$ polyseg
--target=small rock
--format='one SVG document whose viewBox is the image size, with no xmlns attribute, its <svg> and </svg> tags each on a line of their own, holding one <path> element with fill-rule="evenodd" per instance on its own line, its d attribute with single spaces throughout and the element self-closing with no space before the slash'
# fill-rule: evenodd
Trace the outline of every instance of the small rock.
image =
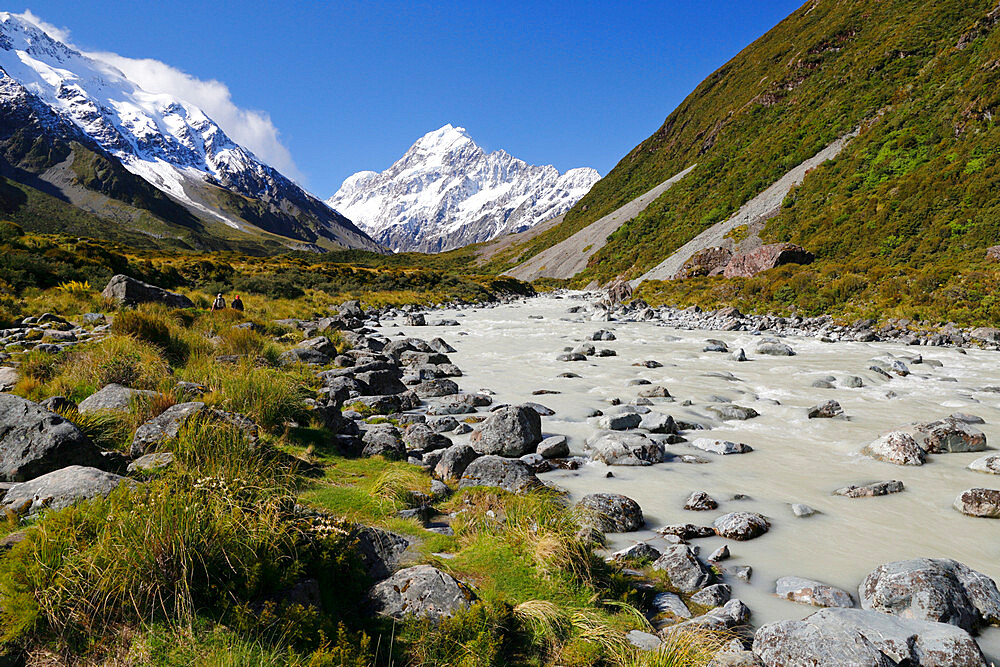
<svg viewBox="0 0 1000 667">
<path fill-rule="evenodd" d="M 797 577 L 783 577 L 777 580 L 775 595 L 796 602 L 822 607 L 835 607 L 850 608 L 854 607 L 854 600 L 851 595 L 844 590 L 815 581 Z"/>
<path fill-rule="evenodd" d="M 718 502 L 704 491 L 699 491 L 691 494 L 685 503 L 684 508 L 685 510 L 699 511 L 714 510 L 718 508 Z"/>
<path fill-rule="evenodd" d="M 838 495 L 853 498 L 882 496 L 903 491 L 904 487 L 903 482 L 896 480 L 875 482 L 860 486 L 854 485 L 841 488 L 834 491 L 834 495 Z"/>
</svg>

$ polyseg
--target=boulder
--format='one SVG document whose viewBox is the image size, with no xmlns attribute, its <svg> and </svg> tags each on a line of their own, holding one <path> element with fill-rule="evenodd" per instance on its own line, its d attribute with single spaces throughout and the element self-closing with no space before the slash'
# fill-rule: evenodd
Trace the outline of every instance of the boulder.
<svg viewBox="0 0 1000 667">
<path fill-rule="evenodd" d="M 655 412 L 651 412 L 642 417 L 639 427 L 655 434 L 677 434 L 679 429 L 675 421 L 672 416 Z"/>
<path fill-rule="evenodd" d="M 664 457 L 663 445 L 641 434 L 611 432 L 598 435 L 588 441 L 588 445 L 592 452 L 592 458 L 608 465 L 645 466 L 662 462 Z"/>
<path fill-rule="evenodd" d="M 833 418 L 843 415 L 843 409 L 837 400 L 828 400 L 809 409 L 807 415 L 809 419 L 820 418 Z"/>
<path fill-rule="evenodd" d="M 355 547 L 366 573 L 375 581 L 386 579 L 396 568 L 403 554 L 409 546 L 410 542 L 408 538 L 398 534 L 380 528 L 358 525 L 351 530 L 351 535 L 355 541 Z"/>
<path fill-rule="evenodd" d="M 853 667 L 894 667 L 905 664 L 915 667 L 985 667 L 985 660 L 978 646 L 968 633 L 951 625 L 897 617 L 868 610 L 829 608 L 820 610 L 800 621 L 789 620 L 766 624 L 756 631 L 752 649 L 767 666 L 817 665 L 849 665 Z"/>
<path fill-rule="evenodd" d="M 577 509 L 581 515 L 584 523 L 592 524 L 604 533 L 614 533 L 629 532 L 641 529 L 645 523 L 641 508 L 636 501 L 623 495 L 610 493 L 594 493 L 584 496 L 577 504 Z"/>
<path fill-rule="evenodd" d="M 954 505 L 955 509 L 969 516 L 984 518 L 1000 518 L 1000 490 L 981 488 L 973 488 L 963 491 L 956 499 Z"/>
<path fill-rule="evenodd" d="M 779 597 L 796 602 L 822 607 L 837 607 L 850 608 L 854 607 L 854 599 L 849 593 L 841 589 L 812 580 L 798 577 L 783 577 L 777 580 L 775 594 Z"/>
<path fill-rule="evenodd" d="M 772 356 L 794 356 L 795 352 L 789 345 L 776 341 L 763 341 L 756 346 L 755 350 L 757 354 Z"/>
<path fill-rule="evenodd" d="M 766 533 L 770 527 L 768 520 L 763 516 L 757 513 L 739 511 L 726 514 L 718 518 L 712 523 L 717 534 L 723 537 L 740 541 L 744 541 L 756 538 Z"/>
<path fill-rule="evenodd" d="M 100 450 L 73 424 L 61 416 L 21 397 L 7 394 L 0 394 L 0 481 L 22 482 L 70 465 L 99 467 L 103 465 L 103 458 Z"/>
<path fill-rule="evenodd" d="M 134 389 L 117 384 L 109 384 L 82 401 L 79 405 L 78 410 L 81 414 L 100 411 L 128 411 L 133 401 L 154 396 L 155 392 L 151 391 Z"/>
<path fill-rule="evenodd" d="M 171 308 L 193 308 L 194 304 L 189 298 L 163 289 L 121 274 L 117 274 L 112 277 L 102 293 L 103 297 L 113 300 L 122 306 L 133 307 L 141 303 L 158 303 Z"/>
<path fill-rule="evenodd" d="M 308 365 L 326 365 L 331 362 L 331 358 L 324 353 L 316 349 L 309 347 L 295 347 L 279 355 L 279 362 L 285 365 L 300 363 Z"/>
<path fill-rule="evenodd" d="M 858 589 L 862 608 L 920 620 L 948 623 L 972 632 L 987 624 L 1000 625 L 1000 592 L 992 579 L 954 560 L 921 558 L 889 563 L 880 566 L 868 574 Z"/>
<path fill-rule="evenodd" d="M 713 575 L 710 569 L 700 561 L 695 553 L 689 545 L 681 544 L 668 546 L 652 566 L 653 571 L 660 571 L 665 573 L 674 587 L 678 590 L 685 593 L 693 593 L 712 583 Z"/>
<path fill-rule="evenodd" d="M 556 435 L 543 439 L 536 448 L 536 452 L 544 458 L 548 459 L 568 457 L 570 452 L 566 436 L 560 435 Z"/>
<path fill-rule="evenodd" d="M 726 403 L 727 404 L 709 405 L 706 409 L 714 414 L 720 419 L 725 421 L 730 420 L 748 420 L 759 416 L 758 412 L 752 408 Z"/>
<path fill-rule="evenodd" d="M 991 474 L 1000 474 L 1000 454 L 993 454 L 978 459 L 972 462 L 967 468 L 973 471 Z"/>
<path fill-rule="evenodd" d="M 863 485 L 852 485 L 840 488 L 834 491 L 834 495 L 844 496 L 849 498 L 872 497 L 876 497 L 904 491 L 904 486 L 902 482 L 897 480 L 874 482 Z"/>
<path fill-rule="evenodd" d="M 621 564 L 634 564 L 644 562 L 653 562 L 661 556 L 661 552 L 645 542 L 638 542 L 613 553 L 610 557 L 612 561 Z"/>
<path fill-rule="evenodd" d="M 381 456 L 389 460 L 406 460 L 406 448 L 401 439 L 399 429 L 390 425 L 379 425 L 366 431 L 362 437 L 364 446 L 360 455 L 364 457 Z"/>
<path fill-rule="evenodd" d="M 987 446 L 986 435 L 974 425 L 960 419 L 949 417 L 938 421 L 921 423 L 914 426 L 915 436 L 921 446 L 929 453 L 970 452 L 976 452 L 985 450 Z"/>
<path fill-rule="evenodd" d="M 740 599 L 732 599 L 722 606 L 711 610 L 703 615 L 665 629 L 663 634 L 669 636 L 670 633 L 696 629 L 722 634 L 733 635 L 731 631 L 743 628 L 747 625 L 751 614 L 750 610 Z"/>
<path fill-rule="evenodd" d="M 541 440 L 541 422 L 537 411 L 521 406 L 512 406 L 493 411 L 471 437 L 472 446 L 481 454 L 517 457 L 534 451 L 536 446 Z"/>
<path fill-rule="evenodd" d="M 814 259 L 814 255 L 800 246 L 789 242 L 763 245 L 753 249 L 735 254 L 725 266 L 723 273 L 726 278 L 743 277 L 748 278 L 778 266 L 790 263 L 801 264 L 810 264 Z"/>
<path fill-rule="evenodd" d="M 445 378 L 424 381 L 414 386 L 413 391 L 421 398 L 426 398 L 447 396 L 459 393 L 459 386 L 452 380 Z"/>
<path fill-rule="evenodd" d="M 635 413 L 625 413 L 621 414 L 606 415 L 599 418 L 598 423 L 599 427 L 606 430 L 623 431 L 637 428 L 640 424 L 642 420 L 642 416 Z"/>
<path fill-rule="evenodd" d="M 0 392 L 7 391 L 13 388 L 19 381 L 19 374 L 16 368 L 10 367 L 0 367 Z"/>
<path fill-rule="evenodd" d="M 533 472 L 522 461 L 493 455 L 485 455 L 477 458 L 468 465 L 460 480 L 459 486 L 463 488 L 477 486 L 497 487 L 512 493 L 523 493 L 539 487 L 541 483 Z"/>
<path fill-rule="evenodd" d="M 681 268 L 671 279 L 676 280 L 681 280 L 695 277 L 720 275 L 732 259 L 733 255 L 729 249 L 719 246 L 702 249 L 696 252 L 686 261 Z"/>
<path fill-rule="evenodd" d="M 718 508 L 718 502 L 704 491 L 698 491 L 691 494 L 685 503 L 684 510 L 701 511 L 714 510 Z"/>
<path fill-rule="evenodd" d="M 201 401 L 175 404 L 156 417 L 141 425 L 136 431 L 132 442 L 130 454 L 134 458 L 156 450 L 162 444 L 177 437 L 182 427 L 187 424 L 190 420 L 204 411 L 206 407 Z"/>
<path fill-rule="evenodd" d="M 740 454 L 751 452 L 753 451 L 752 447 L 746 444 L 708 438 L 698 438 L 690 443 L 692 447 L 708 452 L 721 455 Z"/>
<path fill-rule="evenodd" d="M 174 463 L 175 457 L 172 452 L 156 452 L 141 456 L 127 465 L 127 472 L 130 474 L 144 474 L 167 468 Z"/>
<path fill-rule="evenodd" d="M 674 593 L 668 592 L 655 593 L 650 602 L 650 608 L 658 614 L 681 619 L 690 619 L 693 615 L 680 596 Z"/>
<path fill-rule="evenodd" d="M 371 609 L 376 614 L 402 620 L 408 617 L 426 618 L 435 623 L 469 607 L 476 597 L 469 587 L 446 573 L 430 565 L 416 565 L 399 571 L 370 589 L 366 598 Z"/>
<path fill-rule="evenodd" d="M 405 385 L 400 381 L 398 373 L 392 370 L 373 370 L 371 371 L 355 373 L 355 380 L 361 384 L 361 393 L 368 395 L 392 395 L 404 393 L 408 390 Z"/>
<path fill-rule="evenodd" d="M 479 455 L 472 447 L 464 443 L 460 443 L 451 446 L 443 450 L 443 454 L 434 467 L 434 474 L 442 480 L 456 482 L 460 480 L 468 467 Z"/>
<path fill-rule="evenodd" d="M 731 599 L 732 590 L 729 585 L 720 583 L 708 586 L 693 594 L 690 599 L 693 603 L 706 607 L 711 608 L 722 606 Z"/>
<path fill-rule="evenodd" d="M 417 422 L 407 426 L 403 434 L 402 439 L 407 448 L 411 450 L 419 450 L 423 452 L 428 452 L 440 449 L 444 449 L 452 446 L 452 441 L 446 436 L 442 435 L 426 424 Z"/>
<path fill-rule="evenodd" d="M 861 453 L 874 459 L 898 465 L 909 465 L 918 466 L 923 464 L 926 460 L 926 453 L 909 433 L 902 431 L 893 431 L 881 437 L 862 449 Z"/>
<path fill-rule="evenodd" d="M 59 510 L 81 501 L 107 495 L 121 484 L 127 478 L 91 467 L 72 465 L 48 473 L 29 481 L 13 485 L 7 492 L 2 501 L 3 507 L 16 515 L 27 516 L 36 516 L 45 509 Z"/>
</svg>

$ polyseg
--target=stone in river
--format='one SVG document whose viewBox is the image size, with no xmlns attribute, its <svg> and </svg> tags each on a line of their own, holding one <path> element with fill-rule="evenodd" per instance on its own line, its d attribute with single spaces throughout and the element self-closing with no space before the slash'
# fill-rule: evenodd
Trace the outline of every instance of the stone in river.
<svg viewBox="0 0 1000 667">
<path fill-rule="evenodd" d="M 544 439 L 538 444 L 536 452 L 547 459 L 556 458 L 562 458 L 569 455 L 569 450 L 567 438 L 563 435 L 556 435 Z"/>
<path fill-rule="evenodd" d="M 985 434 L 973 424 L 957 419 L 949 417 L 938 421 L 921 423 L 914 426 L 914 436 L 920 443 L 923 448 L 930 453 L 967 452 L 974 452 L 986 450 L 987 442 Z"/>
<path fill-rule="evenodd" d="M 776 341 L 762 341 L 756 348 L 755 353 L 772 356 L 794 356 L 795 354 L 794 350 L 786 344 Z"/>
<path fill-rule="evenodd" d="M 902 431 L 893 431 L 879 438 L 861 450 L 862 454 L 878 460 L 899 465 L 907 465 L 918 466 L 923 464 L 926 460 L 926 453 L 909 433 Z"/>
<path fill-rule="evenodd" d="M 978 459 L 972 462 L 967 468 L 973 471 L 991 474 L 1000 474 L 1000 454 L 993 454 Z"/>
<path fill-rule="evenodd" d="M 629 532 L 641 529 L 644 524 L 644 519 L 640 506 L 632 499 L 620 494 L 606 493 L 595 493 L 586 495 L 578 502 L 577 507 L 588 519 L 594 521 L 597 528 L 605 532 Z"/>
<path fill-rule="evenodd" d="M 662 556 L 654 562 L 652 566 L 653 570 L 665 572 L 672 585 L 682 592 L 689 593 L 697 591 L 711 583 L 713 575 L 710 569 L 698 559 L 691 547 L 683 544 L 669 546 L 665 549 Z"/>
<path fill-rule="evenodd" d="M 823 607 L 836 607 L 851 608 L 855 606 L 853 597 L 846 591 L 817 581 L 791 576 L 777 579 L 775 595 L 796 602 Z"/>
<path fill-rule="evenodd" d="M 1000 490 L 981 488 L 973 488 L 962 492 L 956 499 L 954 503 L 954 508 L 966 515 L 982 518 L 1000 518 Z"/>
<path fill-rule="evenodd" d="M 800 503 L 796 503 L 791 506 L 794 516 L 802 518 L 809 517 L 817 514 L 817 511 L 808 505 Z"/>
<path fill-rule="evenodd" d="M 807 415 L 809 419 L 820 418 L 832 418 L 843 415 L 843 409 L 837 400 L 828 400 L 809 409 Z"/>
<path fill-rule="evenodd" d="M 608 432 L 597 436 L 588 441 L 588 445 L 593 452 L 592 458 L 608 465 L 646 466 L 662 462 L 664 457 L 663 445 L 639 433 Z"/>
<path fill-rule="evenodd" d="M 766 518 L 759 514 L 750 512 L 738 511 L 721 516 L 712 523 L 719 536 L 741 541 L 753 539 L 762 535 L 769 530 L 770 525 Z"/>
<path fill-rule="evenodd" d="M 699 491 L 691 494 L 685 503 L 684 509 L 695 511 L 700 511 L 713 510 L 718 508 L 718 502 L 704 491 Z"/>
<path fill-rule="evenodd" d="M 753 651 L 768 666 L 815 666 L 890 667 L 905 665 L 932 667 L 985 667 L 986 663 L 977 644 L 965 631 L 946 624 L 896 617 L 868 610 L 829 608 L 818 611 L 801 621 L 785 620 L 767 624 L 758 629 L 754 636 Z"/>
<path fill-rule="evenodd" d="M 690 597 L 691 601 L 704 607 L 712 608 L 722 606 L 731 599 L 732 591 L 730 586 L 726 584 L 714 584 L 704 588 Z"/>
<path fill-rule="evenodd" d="M 882 496 L 903 491 L 904 487 L 903 482 L 896 480 L 876 482 L 863 485 L 852 485 L 835 490 L 833 495 L 838 495 L 853 498 Z"/>
<path fill-rule="evenodd" d="M 599 427 L 608 430 L 621 431 L 633 429 L 638 427 L 642 420 L 642 415 L 631 413 L 606 415 L 599 419 Z"/>
<path fill-rule="evenodd" d="M 858 590 L 863 608 L 920 620 L 948 623 L 973 633 L 984 625 L 1000 625 L 1000 593 L 995 582 L 987 576 L 951 559 L 920 558 L 883 564 L 867 575 Z"/>
<path fill-rule="evenodd" d="M 747 420 L 759 416 L 758 412 L 752 408 L 731 404 L 721 404 L 719 405 L 709 405 L 706 409 L 714 414 L 719 418 L 723 420 Z"/>
<path fill-rule="evenodd" d="M 691 442 L 691 446 L 701 450 L 720 455 L 741 454 L 753 451 L 752 447 L 743 443 L 736 443 L 729 441 L 719 440 L 707 438 L 699 438 Z"/>
</svg>

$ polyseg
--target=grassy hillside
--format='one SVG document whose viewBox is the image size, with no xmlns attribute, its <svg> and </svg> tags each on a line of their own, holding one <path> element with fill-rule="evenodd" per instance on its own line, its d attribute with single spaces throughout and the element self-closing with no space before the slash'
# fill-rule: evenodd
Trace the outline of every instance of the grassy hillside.
<svg viewBox="0 0 1000 667">
<path fill-rule="evenodd" d="M 637 277 L 705 228 L 725 218 L 775 180 L 834 139 L 860 126 L 861 133 L 836 160 L 815 170 L 765 230 L 765 241 L 789 240 L 804 245 L 819 258 L 808 270 L 816 275 L 795 286 L 776 275 L 783 295 L 749 294 L 744 281 L 704 280 L 702 286 L 659 285 L 664 300 L 714 293 L 714 300 L 739 299 L 765 307 L 864 309 L 897 293 L 908 300 L 918 291 L 930 293 L 924 301 L 950 300 L 956 272 L 967 282 L 971 271 L 994 271 L 983 259 L 984 248 L 1000 242 L 1000 218 L 995 197 L 1000 136 L 995 122 L 1000 93 L 1000 13 L 995 0 L 826 0 L 809 2 L 705 80 L 668 118 L 656 133 L 632 151 L 568 213 L 564 223 L 519 248 L 509 266 L 566 237 L 696 162 L 695 170 L 614 235 L 575 282 L 605 281 L 621 273 Z M 859 279 L 866 283 L 864 291 L 849 286 Z"/>
</svg>

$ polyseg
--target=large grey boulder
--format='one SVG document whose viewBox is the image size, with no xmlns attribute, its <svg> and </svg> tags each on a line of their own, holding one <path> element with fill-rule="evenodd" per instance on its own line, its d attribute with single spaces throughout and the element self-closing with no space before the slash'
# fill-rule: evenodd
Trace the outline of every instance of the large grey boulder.
<svg viewBox="0 0 1000 667">
<path fill-rule="evenodd" d="M 403 441 L 407 448 L 413 450 L 419 450 L 423 452 L 427 452 L 450 447 L 453 443 L 448 437 L 437 432 L 430 426 L 424 423 L 414 423 L 407 426 L 403 434 Z"/>
<path fill-rule="evenodd" d="M 568 439 L 563 435 L 555 435 L 544 439 L 538 445 L 536 449 L 538 454 L 547 459 L 568 457 L 570 452 L 568 444 Z"/>
<path fill-rule="evenodd" d="M 742 541 L 753 539 L 762 535 L 768 531 L 770 527 L 768 520 L 763 516 L 757 513 L 741 511 L 724 514 L 713 522 L 713 526 L 718 535 L 731 539 Z"/>
<path fill-rule="evenodd" d="M 794 350 L 787 344 L 775 341 L 764 341 L 757 345 L 755 350 L 757 354 L 773 356 L 795 356 Z"/>
<path fill-rule="evenodd" d="M 592 458 L 608 465 L 639 466 L 646 466 L 662 462 L 664 458 L 664 449 L 662 444 L 651 439 L 642 434 L 636 433 L 607 432 L 598 434 L 586 443 L 592 451 Z"/>
<path fill-rule="evenodd" d="M 367 574 L 375 581 L 379 581 L 389 577 L 396 568 L 403 554 L 410 545 L 409 539 L 399 534 L 382 529 L 373 527 L 359 525 L 352 528 L 351 534 L 355 541 L 355 547 Z"/>
<path fill-rule="evenodd" d="M 82 414 L 100 411 L 128 411 L 134 401 L 154 396 L 155 392 L 147 390 L 139 390 L 112 383 L 105 386 L 79 403 L 78 411 Z"/>
<path fill-rule="evenodd" d="M 450 617 L 458 611 L 468 608 L 476 597 L 470 588 L 450 575 L 430 565 L 416 565 L 399 571 L 370 589 L 366 598 L 373 613 L 401 620 L 408 617 L 426 618 L 434 622 Z"/>
<path fill-rule="evenodd" d="M 465 443 L 459 443 L 444 449 L 441 457 L 435 466 L 434 473 L 440 480 L 455 482 L 460 480 L 468 467 L 479 455 L 472 447 Z"/>
<path fill-rule="evenodd" d="M 608 493 L 595 493 L 584 496 L 577 504 L 577 509 L 581 516 L 583 523 L 593 525 L 604 533 L 611 533 L 629 532 L 641 529 L 644 524 L 644 518 L 639 504 L 632 499 L 620 494 Z"/>
<path fill-rule="evenodd" d="M 854 599 L 849 593 L 841 589 L 809 579 L 788 576 L 777 579 L 775 594 L 779 597 L 796 602 L 822 607 L 835 607 L 850 608 L 854 607 Z"/>
<path fill-rule="evenodd" d="M 193 302 L 187 297 L 135 279 L 118 273 L 112 277 L 102 293 L 103 297 L 114 300 L 120 305 L 132 307 L 141 303 L 159 303 L 171 308 L 194 308 Z"/>
<path fill-rule="evenodd" d="M 847 665 L 854 667 L 897 667 L 904 664 L 916 667 L 985 667 L 985 660 L 978 646 L 968 633 L 951 625 L 893 616 L 869 610 L 831 608 L 821 610 L 800 621 L 787 620 L 764 625 L 756 631 L 752 649 L 768 667 Z"/>
<path fill-rule="evenodd" d="M 0 481 L 22 482 L 69 465 L 94 466 L 104 465 L 101 451 L 73 424 L 61 416 L 21 397 L 7 394 L 0 394 Z"/>
<path fill-rule="evenodd" d="M 653 571 L 661 571 L 665 573 L 674 587 L 685 593 L 693 593 L 711 584 L 713 577 L 711 570 L 699 559 L 690 546 L 683 544 L 669 545 L 652 565 Z"/>
<path fill-rule="evenodd" d="M 452 395 L 459 393 L 459 386 L 452 380 L 445 378 L 433 379 L 422 382 L 414 387 L 415 393 L 421 398 L 428 398 Z"/>
<path fill-rule="evenodd" d="M 973 488 L 964 491 L 956 498 L 954 506 L 958 511 L 970 516 L 982 518 L 1000 518 L 1000 490 L 981 488 Z"/>
<path fill-rule="evenodd" d="M 712 609 L 706 613 L 679 624 L 667 628 L 662 632 L 666 637 L 673 633 L 682 633 L 688 630 L 705 630 L 716 633 L 731 635 L 746 629 L 751 613 L 747 605 L 738 599 L 732 599 L 720 607 Z"/>
<path fill-rule="evenodd" d="M 497 487 L 512 493 L 523 493 L 539 487 L 541 483 L 527 465 L 518 459 L 511 459 L 493 455 L 486 455 L 476 459 L 469 464 L 463 474 L 459 484 L 461 488 L 480 486 Z"/>
<path fill-rule="evenodd" d="M 893 431 L 877 439 L 862 449 L 861 453 L 874 459 L 898 465 L 909 465 L 918 466 L 923 464 L 926 460 L 926 453 L 913 437 L 905 431 Z"/>
<path fill-rule="evenodd" d="M 471 436 L 471 445 L 481 454 L 517 457 L 533 452 L 536 446 L 541 440 L 541 419 L 536 411 L 523 406 L 511 406 L 505 408 L 501 408 L 490 414 L 487 418 Z"/>
<path fill-rule="evenodd" d="M 156 450 L 162 444 L 177 437 L 181 429 L 192 419 L 204 411 L 207 406 L 201 402 L 176 403 L 158 416 L 143 424 L 137 429 L 132 442 L 130 454 L 134 458 Z"/>
<path fill-rule="evenodd" d="M 863 608 L 915 619 L 953 624 L 972 633 L 985 624 L 1000 625 L 1000 592 L 992 579 L 954 560 L 921 558 L 888 563 L 878 567 L 867 576 L 859 587 L 860 600 Z"/>
<path fill-rule="evenodd" d="M 127 478 L 91 467 L 72 465 L 46 474 L 26 482 L 19 483 L 12 486 L 2 500 L 3 507 L 17 515 L 36 516 L 45 509 L 59 510 L 81 501 L 107 495 L 121 484 Z"/>
<path fill-rule="evenodd" d="M 404 393 L 408 389 L 400 380 L 397 372 L 389 370 L 374 370 L 358 373 L 354 376 L 356 381 L 361 383 L 362 393 L 366 395 L 392 395 Z"/>
<path fill-rule="evenodd" d="M 381 456 L 388 460 L 406 460 L 406 448 L 402 441 L 399 429 L 389 424 L 379 424 L 365 432 L 362 437 L 363 447 L 361 455 L 365 457 Z"/>
</svg>

